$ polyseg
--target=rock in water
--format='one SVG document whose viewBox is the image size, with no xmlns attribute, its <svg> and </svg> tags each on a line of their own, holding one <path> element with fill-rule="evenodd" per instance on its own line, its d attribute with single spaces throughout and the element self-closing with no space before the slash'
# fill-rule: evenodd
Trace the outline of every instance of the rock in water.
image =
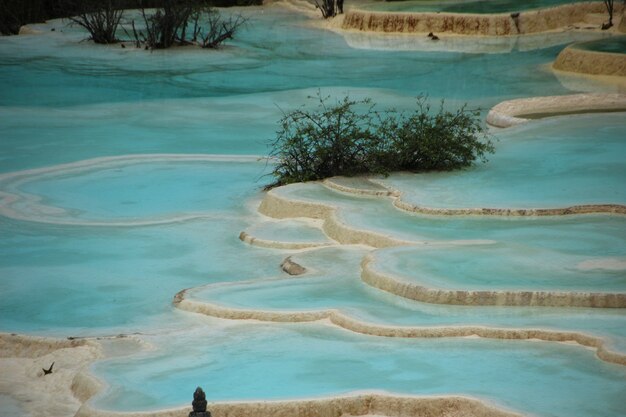
<svg viewBox="0 0 626 417">
<path fill-rule="evenodd" d="M 281 264 L 281 267 L 284 271 L 290 275 L 300 275 L 305 273 L 306 272 L 306 268 L 291 260 L 291 257 L 287 257 Z"/>
</svg>

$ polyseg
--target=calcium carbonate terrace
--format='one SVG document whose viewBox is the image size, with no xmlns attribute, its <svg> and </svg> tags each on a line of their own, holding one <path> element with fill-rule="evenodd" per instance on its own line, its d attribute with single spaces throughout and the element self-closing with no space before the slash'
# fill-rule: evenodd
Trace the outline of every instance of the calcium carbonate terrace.
<svg viewBox="0 0 626 417">
<path fill-rule="evenodd" d="M 620 38 L 611 31 L 562 31 L 549 42 L 546 34 L 445 40 L 435 49 L 409 36 L 327 30 L 310 8 L 299 2 L 223 10 L 248 15 L 250 23 L 224 48 L 209 52 L 186 48 L 156 52 L 81 42 L 87 33 L 60 20 L 29 26 L 38 34 L 0 37 L 0 416 L 187 416 L 195 387 L 203 386 L 213 416 L 314 416 L 383 415 L 391 417 L 430 416 L 614 416 L 622 414 L 626 382 L 626 183 L 624 112 L 615 107 L 609 113 L 553 110 L 504 129 L 489 127 L 496 149 L 487 163 L 448 173 L 394 173 L 387 177 L 339 177 L 263 190 L 275 161 L 266 157 L 282 113 L 314 103 L 306 98 L 318 92 L 333 99 L 370 97 L 381 108 L 411 109 L 421 93 L 453 110 L 465 102 L 485 119 L 490 109 L 505 101 L 538 97 L 610 92 L 616 104 L 625 100 L 619 82 L 552 72 L 550 66 L 564 46 L 575 41 L 595 41 L 579 47 L 613 51 Z M 508 14 L 518 2 L 410 2 L 353 4 L 355 8 Z M 280 266 L 287 257 L 306 272 L 289 276 Z M 557 0 L 526 3 L 526 10 L 572 2 Z M 55 361 L 55 373 L 40 375 Z"/>
</svg>

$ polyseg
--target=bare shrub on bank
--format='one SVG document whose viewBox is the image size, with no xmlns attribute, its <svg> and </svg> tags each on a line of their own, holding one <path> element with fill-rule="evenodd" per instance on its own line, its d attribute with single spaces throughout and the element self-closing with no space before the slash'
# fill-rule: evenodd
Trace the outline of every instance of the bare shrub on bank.
<svg viewBox="0 0 626 417">
<path fill-rule="evenodd" d="M 613 25 L 612 19 L 613 17 L 614 7 L 613 9 L 614 4 L 614 0 L 603 0 L 603 2 L 607 10 L 609 17 L 609 18 L 608 22 L 602 24 L 601 28 L 602 30 L 606 30 L 612 27 Z"/>
<path fill-rule="evenodd" d="M 335 16 L 338 14 L 343 14 L 343 8 L 344 0 L 314 0 L 315 5 L 321 12 L 324 19 L 330 18 Z"/>
<path fill-rule="evenodd" d="M 246 18 L 239 14 L 224 18 L 218 10 L 205 3 L 188 0 L 163 0 L 163 6 L 152 13 L 147 12 L 143 6 L 140 11 L 144 26 L 143 30 L 137 30 L 134 20 L 131 24 L 133 31 L 132 35 L 137 46 L 143 45 L 146 49 L 164 49 L 176 45 L 198 45 L 204 48 L 217 48 L 228 39 L 232 39 L 241 26 L 247 22 Z"/>
<path fill-rule="evenodd" d="M 64 9 L 76 14 L 67 18 L 72 22 L 82 27 L 88 31 L 90 35 L 90 39 L 99 44 L 109 44 L 118 42 L 116 35 L 117 30 L 124 13 L 124 11 L 115 1 L 111 0 L 100 1 L 94 0 L 66 0 L 63 4 Z"/>
<path fill-rule="evenodd" d="M 236 15 L 225 18 L 215 9 L 210 9 L 205 12 L 207 25 L 199 30 L 198 35 L 201 38 L 199 42 L 202 48 L 217 48 L 225 41 L 232 38 L 238 29 L 248 21 L 241 15 Z"/>
</svg>

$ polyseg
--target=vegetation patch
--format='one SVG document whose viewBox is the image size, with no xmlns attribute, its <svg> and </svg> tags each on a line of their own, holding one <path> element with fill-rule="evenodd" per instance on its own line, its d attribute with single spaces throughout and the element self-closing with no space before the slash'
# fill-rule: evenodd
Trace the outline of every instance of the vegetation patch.
<svg viewBox="0 0 626 417">
<path fill-rule="evenodd" d="M 141 9 L 156 8 L 160 10 L 162 16 L 167 15 L 168 20 L 163 20 L 165 24 L 173 23 L 180 25 L 181 21 L 175 22 L 176 18 L 184 17 L 185 11 L 192 10 L 186 22 L 191 25 L 195 17 L 202 11 L 206 12 L 210 10 L 214 13 L 203 15 L 210 17 L 215 23 L 216 13 L 212 7 L 223 7 L 257 5 L 263 4 L 261 0 L 92 0 L 0 0 L 0 34 L 5 35 L 17 34 L 21 26 L 25 24 L 39 22 L 54 18 L 65 17 L 82 26 L 88 30 L 93 40 L 97 43 L 113 43 L 118 41 L 115 34 L 124 10 L 129 9 Z M 225 25 L 229 28 L 229 19 L 219 19 L 213 31 Z M 205 35 L 210 32 L 210 28 L 204 29 Z M 203 19 L 199 18 L 198 22 L 207 23 Z M 148 17 L 153 17 L 152 13 L 148 13 Z M 188 42 L 191 38 L 185 38 Z"/>
<path fill-rule="evenodd" d="M 400 112 L 393 109 L 378 111 L 370 99 L 358 101 L 345 97 L 334 104 L 329 104 L 329 97 L 322 97 L 319 92 L 315 98 L 318 104 L 314 110 L 302 108 L 284 114 L 280 121 L 276 139 L 271 144 L 270 156 L 277 158 L 277 162 L 272 173 L 275 180 L 267 188 L 298 182 L 317 180 L 339 175 L 348 176 L 363 174 L 388 174 L 395 171 L 447 171 L 469 167 L 478 161 L 487 162 L 486 155 L 495 151 L 493 143 L 482 124 L 477 110 L 469 110 L 464 106 L 454 111 L 445 110 L 443 100 L 435 112 L 425 97 L 417 97 L 415 110 L 411 112 Z"/>
</svg>

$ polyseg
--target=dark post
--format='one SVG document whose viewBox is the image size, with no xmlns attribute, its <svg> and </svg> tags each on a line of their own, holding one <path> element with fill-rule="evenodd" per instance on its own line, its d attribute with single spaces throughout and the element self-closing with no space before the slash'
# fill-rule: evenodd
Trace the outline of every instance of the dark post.
<svg viewBox="0 0 626 417">
<path fill-rule="evenodd" d="M 201 387 L 197 387 L 194 393 L 194 399 L 192 403 L 193 411 L 189 413 L 189 417 L 211 417 L 211 413 L 207 411 L 207 403 L 205 394 Z"/>
</svg>

